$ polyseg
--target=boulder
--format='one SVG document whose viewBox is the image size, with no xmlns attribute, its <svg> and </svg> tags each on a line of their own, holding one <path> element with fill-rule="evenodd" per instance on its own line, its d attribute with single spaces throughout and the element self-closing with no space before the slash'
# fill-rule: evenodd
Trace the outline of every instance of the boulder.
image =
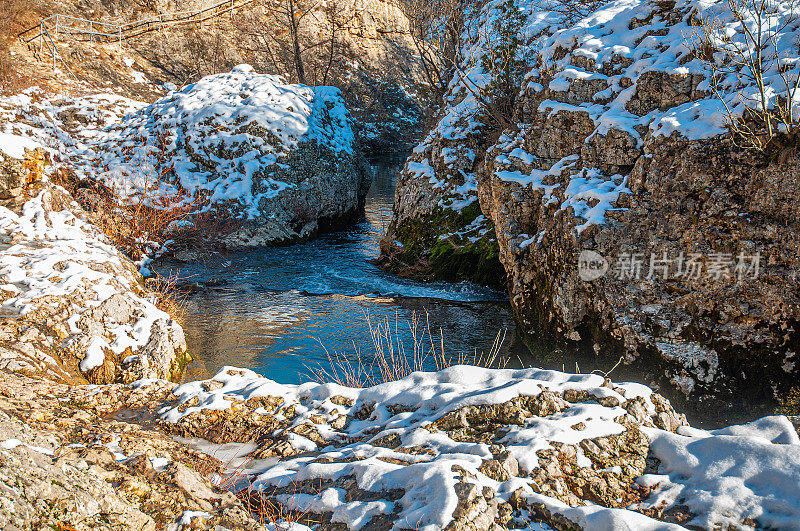
<svg viewBox="0 0 800 531">
<path fill-rule="evenodd" d="M 175 206 L 189 204 L 194 214 L 181 228 L 194 224 L 193 239 L 210 243 L 219 243 L 229 247 L 249 247 L 306 240 L 321 232 L 346 224 L 361 212 L 372 177 L 352 130 L 351 119 L 339 89 L 288 84 L 278 76 L 256 73 L 247 65 L 239 65 L 229 73 L 208 76 L 162 98 L 132 114 L 100 134 L 96 150 L 104 168 L 84 167 L 88 174 L 130 195 L 150 193 L 155 202 L 157 197 L 171 197 Z"/>
</svg>

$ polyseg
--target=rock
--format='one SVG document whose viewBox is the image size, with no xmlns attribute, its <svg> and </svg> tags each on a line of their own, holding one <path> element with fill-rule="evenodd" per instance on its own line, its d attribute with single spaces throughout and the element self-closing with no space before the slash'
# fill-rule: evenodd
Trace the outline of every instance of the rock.
<svg viewBox="0 0 800 531">
<path fill-rule="evenodd" d="M 352 122 L 340 91 L 332 87 L 312 87 L 287 83 L 278 76 L 256 73 L 247 65 L 240 65 L 228 73 L 207 76 L 179 91 L 174 91 L 98 134 L 96 150 L 112 160 L 116 174 L 96 165 L 85 165 L 80 169 L 101 182 L 135 179 L 141 171 L 139 161 L 133 160 L 119 147 L 122 142 L 133 141 L 163 149 L 158 161 L 159 176 L 172 182 L 193 182 L 193 189 L 177 191 L 197 203 L 196 213 L 175 229 L 174 240 L 187 240 L 192 248 L 184 249 L 175 244 L 178 259 L 188 260 L 204 247 L 219 245 L 234 248 L 300 242 L 349 223 L 360 213 L 371 182 L 371 170 L 365 161 L 352 129 Z M 224 112 L 208 112 L 209 108 L 228 109 Z M 165 136 L 174 139 L 165 145 Z"/>
<path fill-rule="evenodd" d="M 650 443 L 643 430 L 659 426 L 673 431 L 686 422 L 663 396 L 595 375 L 566 375 L 536 370 L 482 374 L 486 369 L 461 367 L 365 389 L 343 389 L 333 397 L 325 384 L 305 384 L 300 388 L 281 386 L 250 371 L 228 368 L 212 379 L 176 389 L 176 399 L 163 412 L 162 428 L 186 438 L 203 437 L 216 443 L 247 442 L 258 446 L 250 456 L 256 459 L 275 459 L 258 490 L 248 494 L 253 505 L 273 504 L 290 511 L 292 495 L 299 493 L 309 496 L 309 519 L 319 523 L 319 530 L 334 530 L 347 517 L 337 509 L 347 504 L 348 511 L 368 512 L 367 525 L 381 529 L 403 528 L 411 513 L 418 527 L 436 525 L 449 530 L 495 530 L 523 528 L 529 520 L 520 505 L 534 509 L 526 500 L 545 496 L 568 507 L 625 508 L 642 500 L 643 492 L 636 480 L 648 470 Z M 421 500 L 437 499 L 445 493 L 457 502 L 451 512 L 421 508 Z M 435 406 L 423 400 L 410 406 L 406 394 L 420 388 L 433 393 Z M 494 489 L 526 484 L 524 500 L 502 502 L 511 492 Z M 451 391 L 439 394 L 435 381 L 455 389 L 460 378 L 473 383 L 463 395 Z M 494 399 L 491 390 L 517 389 L 521 394 L 509 400 Z M 213 402 L 229 404 L 227 408 L 210 410 L 196 406 Z M 235 389 L 247 389 L 247 395 L 259 395 L 268 390 L 272 394 L 244 400 Z M 550 511 L 545 519 L 572 522 L 557 511 Z"/>
<path fill-rule="evenodd" d="M 6 294 L 5 315 L 0 318 L 0 367 L 57 381 L 105 383 L 151 378 L 177 379 L 189 358 L 181 326 L 147 299 L 153 295 L 143 288 L 141 276 L 132 261 L 110 246 L 104 236 L 86 221 L 86 214 L 63 188 L 48 184 L 40 187 L 35 196 L 24 203 L 19 214 L 6 209 L 0 215 L 3 221 L 0 237 L 13 242 L 13 246 L 0 247 L 0 275 L 14 281 L 13 290 Z M 116 351 L 111 348 L 114 343 L 126 345 Z"/>
<path fill-rule="evenodd" d="M 0 150 L 0 202 L 6 206 L 18 206 L 24 202 L 23 192 L 33 185 L 39 184 L 44 176 L 44 170 L 46 165 L 50 164 L 51 158 L 50 153 L 40 147 L 30 150 L 26 149 L 20 160 L 7 155 L 3 157 Z"/>
<path fill-rule="evenodd" d="M 0 451 L 0 528 L 9 529 L 64 528 L 78 531 L 130 529 L 152 530 L 163 529 L 182 518 L 186 510 L 203 508 L 204 516 L 191 522 L 198 529 L 214 529 L 218 526 L 237 531 L 264 530 L 232 494 L 220 490 L 184 463 L 193 463 L 200 468 L 206 459 L 161 433 L 145 427 L 136 421 L 129 423 L 105 412 L 136 408 L 155 408 L 165 397 L 164 383 L 142 386 L 133 392 L 118 384 L 90 389 L 85 386 L 71 386 L 0 372 L 0 385 L 4 391 L 0 399 L 0 440 L 6 441 Z M 150 457 L 160 457 L 169 462 L 163 471 L 155 472 Z M 45 414 L 35 419 L 29 415 L 30 410 Z M 13 438 L 19 441 L 18 445 L 7 444 Z"/>
<path fill-rule="evenodd" d="M 715 395 L 724 401 L 745 388 L 762 397 L 786 393 L 798 376 L 799 365 L 792 361 L 800 343 L 800 296 L 795 279 L 800 263 L 799 215 L 800 175 L 797 155 L 792 149 L 763 155 L 742 149 L 724 129 L 705 122 L 679 121 L 686 109 L 716 106 L 715 96 L 706 91 L 708 70 L 683 52 L 651 46 L 649 39 L 682 39 L 694 6 L 680 0 L 674 7 L 642 6 L 650 18 L 638 19 L 630 10 L 612 15 L 621 26 L 637 28 L 637 46 L 648 64 L 683 64 L 686 73 L 666 72 L 634 62 L 602 36 L 590 52 L 583 35 L 601 28 L 566 22 L 563 27 L 544 29 L 543 44 L 524 48 L 531 54 L 527 77 L 514 101 L 513 128 L 492 120 L 463 84 L 456 83 L 446 97 L 438 124 L 413 152 L 397 185 L 393 218 L 378 262 L 391 271 L 421 278 L 465 278 L 484 283 L 504 278 L 519 330 L 533 343 L 544 337 L 570 346 L 582 341 L 595 346 L 602 363 L 612 367 L 620 358 L 652 382 L 690 396 Z M 501 265 L 504 273 L 485 274 Z M 691 127 L 706 132 L 699 139 Z M 586 60 L 601 52 L 601 61 Z"/>
</svg>

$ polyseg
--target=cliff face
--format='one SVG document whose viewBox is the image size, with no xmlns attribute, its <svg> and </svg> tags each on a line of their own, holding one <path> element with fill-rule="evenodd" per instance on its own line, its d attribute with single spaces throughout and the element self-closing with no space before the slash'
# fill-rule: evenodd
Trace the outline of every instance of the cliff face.
<svg viewBox="0 0 800 531">
<path fill-rule="evenodd" d="M 499 260 L 508 276 L 507 286 L 521 331 L 527 336 L 590 341 L 599 355 L 641 365 L 655 381 L 678 386 L 688 393 L 750 387 L 766 392 L 796 376 L 795 355 L 799 347 L 800 295 L 795 274 L 800 263 L 799 218 L 800 175 L 794 150 L 765 154 L 739 149 L 725 129 L 721 103 L 712 95 L 706 71 L 685 43 L 696 21 L 714 12 L 735 29 L 723 6 L 702 6 L 689 1 L 674 3 L 611 3 L 572 26 L 560 14 L 530 15 L 519 35 L 534 36 L 528 49 L 527 74 L 515 101 L 515 126 L 505 129 L 496 141 L 487 138 L 483 108 L 473 104 L 471 119 L 477 134 L 456 136 L 449 144 L 426 140 L 409 162 L 399 186 L 393 231 L 385 243 L 384 259 L 402 259 L 417 242 L 423 242 L 422 260 L 437 261 L 426 239 L 403 240 L 412 219 L 438 221 L 430 207 L 436 182 L 459 172 L 455 163 L 444 169 L 432 163 L 417 172 L 419 162 L 443 160 L 453 148 L 476 151 L 470 174 L 485 222 L 494 229 Z M 732 101 L 741 85 L 726 86 Z M 464 228 L 447 227 L 453 234 Z"/>
</svg>

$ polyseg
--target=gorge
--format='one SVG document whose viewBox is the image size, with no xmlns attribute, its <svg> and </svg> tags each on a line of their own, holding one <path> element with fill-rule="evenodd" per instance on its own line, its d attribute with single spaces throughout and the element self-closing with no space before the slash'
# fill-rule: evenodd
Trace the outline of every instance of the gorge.
<svg viewBox="0 0 800 531">
<path fill-rule="evenodd" d="M 10 39 L 0 47 L 0 499 L 3 529 L 459 530 L 688 529 L 797 529 L 800 518 L 800 391 L 795 356 L 800 348 L 800 257 L 795 80 L 800 79 L 796 45 L 800 22 L 790 3 L 624 0 L 546 4 L 527 0 L 390 4 L 383 1 L 232 3 L 226 11 L 187 1 L 154 2 L 9 0 L 9 37 L 33 14 L 65 16 L 49 48 Z M 65 21 L 67 15 L 109 23 L 163 17 L 159 30 L 105 40 Z M 746 60 L 757 23 L 763 23 L 762 71 L 754 78 Z M 162 23 L 176 13 L 196 13 L 174 28 Z"/>
</svg>

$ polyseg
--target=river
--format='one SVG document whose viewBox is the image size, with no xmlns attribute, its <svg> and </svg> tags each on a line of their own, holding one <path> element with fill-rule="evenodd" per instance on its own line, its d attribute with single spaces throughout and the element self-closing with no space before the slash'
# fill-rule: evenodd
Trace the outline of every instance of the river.
<svg viewBox="0 0 800 531">
<path fill-rule="evenodd" d="M 395 178 L 405 158 L 398 156 L 372 160 L 375 179 L 366 200 L 364 217 L 349 229 L 324 235 L 307 243 L 218 254 L 193 262 L 159 260 L 152 268 L 162 275 L 177 275 L 181 280 L 211 285 L 190 295 L 185 301 L 184 327 L 193 361 L 185 370 L 184 381 L 209 378 L 225 365 L 249 368 L 280 383 L 296 383 L 316 379 L 347 381 L 348 374 L 363 386 L 380 378 L 379 350 L 384 351 L 383 359 L 408 360 L 408 367 L 435 370 L 439 358 L 431 353 L 444 351 L 445 359 L 469 362 L 497 351 L 494 366 L 531 366 L 575 372 L 612 371 L 610 377 L 619 381 L 636 381 L 653 387 L 658 368 L 615 364 L 613 359 L 597 356 L 588 345 L 566 349 L 543 342 L 526 346 L 516 339 L 512 310 L 505 293 L 470 283 L 422 282 L 392 276 L 369 262 L 379 254 L 378 244 L 391 218 Z M 712 427 L 751 420 L 772 412 L 771 400 L 739 397 L 719 400 L 709 396 L 691 401 L 672 387 L 660 389 L 696 427 Z M 499 337 L 499 348 L 492 348 Z"/>
<path fill-rule="evenodd" d="M 379 255 L 378 243 L 391 218 L 396 173 L 404 159 L 398 155 L 372 162 L 375 178 L 366 200 L 364 217 L 349 229 L 324 235 L 304 244 L 263 248 L 216 255 L 189 264 L 163 259 L 155 267 L 163 275 L 177 275 L 181 280 L 218 285 L 191 295 L 186 301 L 185 330 L 194 361 L 187 369 L 185 379 L 207 378 L 226 365 L 246 367 L 282 383 L 301 383 L 322 370 L 331 373 L 334 364 L 350 362 L 368 373 L 374 362 L 373 333 L 380 333 L 385 353 L 393 346 L 397 357 L 401 351 L 412 360 L 416 343 L 419 361 L 415 364 L 429 370 L 437 366 L 432 350 L 445 350 L 446 357 L 467 359 L 490 351 L 499 333 L 504 340 L 498 352 L 504 360 L 512 356 L 513 316 L 505 293 L 470 283 L 421 282 L 390 275 L 368 262 Z"/>
</svg>

